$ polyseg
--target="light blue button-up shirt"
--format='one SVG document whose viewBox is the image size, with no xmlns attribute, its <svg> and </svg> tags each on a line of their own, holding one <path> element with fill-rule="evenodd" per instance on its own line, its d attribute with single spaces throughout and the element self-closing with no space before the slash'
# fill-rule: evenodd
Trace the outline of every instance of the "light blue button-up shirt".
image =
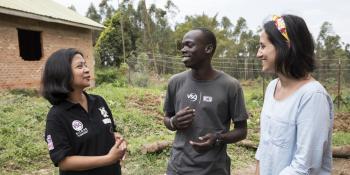
<svg viewBox="0 0 350 175">
<path fill-rule="evenodd" d="M 331 98 L 321 84 L 316 81 L 312 81 L 302 86 L 294 93 L 285 99 L 281 100 L 275 100 L 273 95 L 278 79 L 274 79 L 267 87 L 263 108 L 261 113 L 260 128 L 260 141 L 258 149 L 255 156 L 259 161 L 260 175 L 331 175 L 332 159 L 331 143 L 333 123 L 333 106 Z"/>
</svg>

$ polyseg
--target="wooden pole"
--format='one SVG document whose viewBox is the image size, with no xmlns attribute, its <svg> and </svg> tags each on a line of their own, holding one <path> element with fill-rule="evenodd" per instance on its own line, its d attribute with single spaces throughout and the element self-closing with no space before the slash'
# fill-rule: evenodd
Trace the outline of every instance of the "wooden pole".
<svg viewBox="0 0 350 175">
<path fill-rule="evenodd" d="M 338 85 L 337 90 L 337 107 L 339 111 L 340 107 L 341 93 L 341 61 L 339 57 L 338 62 L 338 75 L 337 82 L 338 80 L 337 87 Z"/>
<path fill-rule="evenodd" d="M 123 56 L 123 60 L 124 64 L 126 60 L 125 51 L 125 44 L 124 39 L 123 24 L 123 12 L 122 14 L 123 10 L 121 8 L 121 16 L 120 20 L 121 26 L 121 30 L 122 42 Z M 120 8 L 119 0 L 117 0 L 118 6 Z"/>
</svg>

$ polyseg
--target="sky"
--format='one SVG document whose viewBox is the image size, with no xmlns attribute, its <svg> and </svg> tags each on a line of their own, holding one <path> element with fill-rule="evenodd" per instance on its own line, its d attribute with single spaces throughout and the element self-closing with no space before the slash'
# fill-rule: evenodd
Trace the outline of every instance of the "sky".
<svg viewBox="0 0 350 175">
<path fill-rule="evenodd" d="M 183 22 L 186 15 L 200 15 L 204 13 L 212 17 L 217 14 L 219 20 L 224 16 L 228 17 L 233 24 L 241 17 L 245 18 L 249 29 L 255 31 L 257 30 L 268 17 L 275 14 L 279 15 L 284 14 L 292 14 L 300 16 L 305 20 L 314 38 L 316 39 L 319 33 L 321 25 L 326 21 L 330 22 L 333 27 L 333 32 L 341 37 L 342 42 L 350 44 L 350 0 L 271 0 L 171 0 L 179 9 L 178 14 L 169 20 L 172 25 Z M 100 0 L 53 0 L 65 6 L 74 5 L 78 13 L 85 16 L 87 9 L 92 1 L 97 8 Z M 159 8 L 164 8 L 166 0 L 146 0 L 146 4 L 149 5 L 153 3 Z M 111 1 L 115 8 L 117 7 L 117 0 L 113 0 Z M 133 0 L 134 4 L 138 4 L 138 0 Z"/>
</svg>

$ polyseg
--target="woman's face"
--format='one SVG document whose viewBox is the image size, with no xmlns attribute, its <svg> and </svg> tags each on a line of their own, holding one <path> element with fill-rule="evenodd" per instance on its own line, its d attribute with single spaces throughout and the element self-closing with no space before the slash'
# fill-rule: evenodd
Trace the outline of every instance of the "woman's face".
<svg viewBox="0 0 350 175">
<path fill-rule="evenodd" d="M 268 36 L 265 31 L 263 31 L 260 36 L 260 38 L 259 45 L 260 45 L 259 49 L 257 53 L 257 58 L 259 58 L 262 62 L 262 72 L 269 73 L 275 73 L 275 64 L 276 54 L 276 50 L 273 44 L 269 41 Z"/>
<path fill-rule="evenodd" d="M 77 54 L 73 57 L 72 61 L 71 66 L 73 76 L 72 85 L 72 86 L 74 90 L 79 89 L 83 89 L 90 86 L 90 78 L 89 69 L 87 66 L 86 62 L 82 56 L 83 55 Z"/>
</svg>

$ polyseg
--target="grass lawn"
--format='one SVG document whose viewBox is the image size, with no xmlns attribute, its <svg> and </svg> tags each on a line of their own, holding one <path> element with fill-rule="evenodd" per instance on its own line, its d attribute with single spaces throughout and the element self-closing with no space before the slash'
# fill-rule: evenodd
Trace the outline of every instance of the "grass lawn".
<svg viewBox="0 0 350 175">
<path fill-rule="evenodd" d="M 128 152 L 127 158 L 123 163 L 123 174 L 129 175 L 146 174 L 164 174 L 169 153 L 169 149 L 165 149 L 157 153 L 141 154 L 142 144 L 153 143 L 161 140 L 172 141 L 175 133 L 168 130 L 162 125 L 162 106 L 165 91 L 164 86 L 158 85 L 152 88 L 120 87 L 112 83 L 109 84 L 104 84 L 89 90 L 89 93 L 98 94 L 104 97 L 112 110 L 117 125 L 118 131 L 122 133 L 128 141 Z M 53 174 L 57 173 L 57 168 L 54 168 L 48 156 L 47 146 L 43 138 L 46 116 L 51 105 L 31 90 L 13 90 L 11 91 L 0 91 L 0 174 Z M 262 94 L 261 85 L 255 82 L 246 81 L 242 83 L 245 94 L 246 103 L 251 116 L 248 122 L 249 132 L 248 139 L 256 143 L 258 142 L 259 122 L 259 115 L 262 104 Z M 243 167 L 254 161 L 254 150 L 234 145 L 229 145 L 228 152 L 232 160 L 232 168 Z M 334 131 L 334 137 L 333 141 L 334 145 L 350 145 L 350 132 L 343 129 L 339 129 Z M 350 111 L 345 111 L 344 115 L 348 115 Z"/>
</svg>

